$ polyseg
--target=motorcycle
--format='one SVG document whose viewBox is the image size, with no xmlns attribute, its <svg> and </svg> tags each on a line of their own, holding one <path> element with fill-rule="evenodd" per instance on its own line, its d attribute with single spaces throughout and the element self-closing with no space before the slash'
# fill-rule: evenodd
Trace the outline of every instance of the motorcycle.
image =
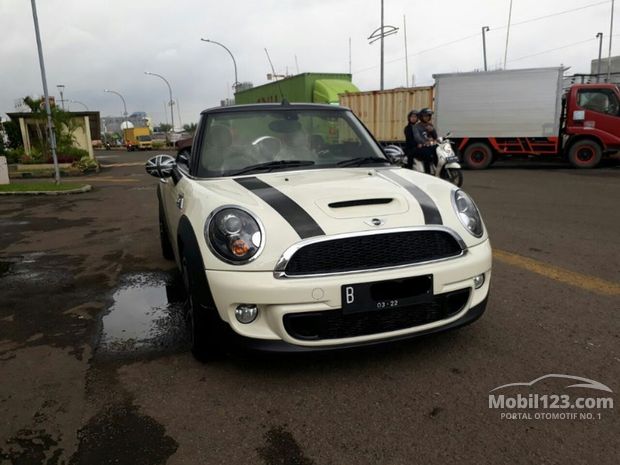
<svg viewBox="0 0 620 465">
<path fill-rule="evenodd" d="M 431 163 L 431 175 L 435 176 L 448 181 L 459 187 L 463 185 L 463 175 L 459 161 L 448 138 L 449 133 L 443 138 L 438 138 L 435 148 L 437 163 Z M 394 145 L 389 145 L 384 148 L 384 152 L 393 164 L 403 167 L 406 166 L 407 157 L 401 147 Z M 424 166 L 422 161 L 414 157 L 413 164 L 413 169 L 420 172 L 424 173 Z"/>
</svg>

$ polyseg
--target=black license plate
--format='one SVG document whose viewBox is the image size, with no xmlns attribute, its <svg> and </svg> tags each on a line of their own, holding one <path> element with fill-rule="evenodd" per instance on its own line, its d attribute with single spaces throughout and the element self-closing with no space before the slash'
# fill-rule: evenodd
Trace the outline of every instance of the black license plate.
<svg viewBox="0 0 620 465">
<path fill-rule="evenodd" d="M 433 298 L 433 275 L 428 275 L 420 276 L 375 282 L 347 285 L 341 287 L 342 312 L 346 314 L 362 312 L 377 311 L 409 306 L 420 303 L 430 303 Z"/>
</svg>

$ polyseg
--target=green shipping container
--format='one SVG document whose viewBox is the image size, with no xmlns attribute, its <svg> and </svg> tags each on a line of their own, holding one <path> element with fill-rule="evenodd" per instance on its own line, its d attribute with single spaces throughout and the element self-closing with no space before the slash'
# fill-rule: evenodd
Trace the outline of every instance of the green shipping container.
<svg viewBox="0 0 620 465">
<path fill-rule="evenodd" d="M 235 93 L 235 104 L 268 103 L 281 102 L 283 97 L 291 103 L 318 103 L 339 104 L 339 94 L 350 92 L 360 92 L 352 83 L 350 74 L 323 73 L 304 73 Z"/>
</svg>

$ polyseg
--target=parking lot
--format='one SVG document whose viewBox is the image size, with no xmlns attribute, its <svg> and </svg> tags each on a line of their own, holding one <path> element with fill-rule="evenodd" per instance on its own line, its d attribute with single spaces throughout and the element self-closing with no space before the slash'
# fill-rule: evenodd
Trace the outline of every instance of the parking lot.
<svg viewBox="0 0 620 465">
<path fill-rule="evenodd" d="M 617 464 L 620 432 L 618 409 L 620 385 L 620 217 L 617 204 L 620 197 L 620 163 L 615 159 L 596 170 L 577 170 L 560 163 L 499 162 L 487 171 L 465 171 L 464 189 L 478 202 L 495 249 L 490 300 L 484 317 L 469 327 L 398 344 L 319 355 L 264 355 L 237 351 L 207 364 L 198 363 L 188 351 L 181 312 L 184 298 L 174 265 L 160 257 L 157 217 L 156 180 L 145 173 L 143 163 L 151 153 L 109 152 L 99 152 L 103 170 L 85 179 L 94 189 L 78 196 L 0 197 L 0 290 L 0 464 L 78 463 L 167 464 L 220 463 L 311 464 L 511 463 Z M 564 374 L 596 380 L 611 388 L 614 408 L 597 410 L 592 418 L 508 418 L 489 406 L 489 391 L 504 384 L 531 381 L 548 374 Z M 551 382 L 549 388 L 558 393 L 565 387 Z"/>
</svg>

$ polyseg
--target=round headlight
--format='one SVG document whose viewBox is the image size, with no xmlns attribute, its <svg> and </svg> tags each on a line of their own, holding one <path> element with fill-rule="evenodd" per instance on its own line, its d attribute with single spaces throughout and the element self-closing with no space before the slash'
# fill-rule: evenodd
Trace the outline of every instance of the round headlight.
<svg viewBox="0 0 620 465">
<path fill-rule="evenodd" d="M 453 192 L 452 202 L 455 212 L 463 226 L 474 236 L 480 238 L 483 234 L 483 223 L 479 211 L 471 198 L 462 190 L 457 190 Z"/>
<path fill-rule="evenodd" d="M 211 250 L 223 261 L 234 264 L 241 264 L 246 263 L 255 257 L 260 250 L 264 240 L 260 223 L 249 212 L 237 207 L 224 207 L 212 213 L 206 223 L 205 228 L 205 238 Z"/>
</svg>

